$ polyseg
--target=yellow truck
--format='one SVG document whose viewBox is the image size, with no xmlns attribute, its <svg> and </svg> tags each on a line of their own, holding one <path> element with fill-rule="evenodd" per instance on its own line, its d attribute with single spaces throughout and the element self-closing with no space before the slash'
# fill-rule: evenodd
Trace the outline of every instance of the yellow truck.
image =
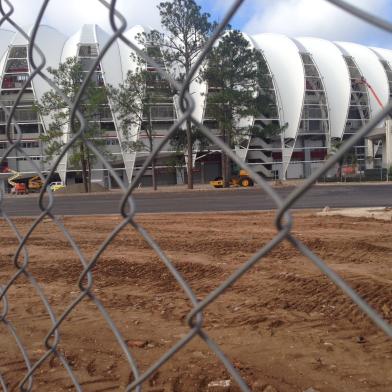
<svg viewBox="0 0 392 392">
<path fill-rule="evenodd" d="M 30 191 L 32 192 L 37 191 L 37 192 L 41 190 L 43 183 L 40 177 L 36 176 L 29 178 L 21 178 L 22 174 L 11 169 L 8 170 L 13 174 L 8 180 L 9 185 L 10 183 L 11 189 L 11 193 L 16 194 L 22 194 L 26 193 L 26 194 Z"/>
</svg>

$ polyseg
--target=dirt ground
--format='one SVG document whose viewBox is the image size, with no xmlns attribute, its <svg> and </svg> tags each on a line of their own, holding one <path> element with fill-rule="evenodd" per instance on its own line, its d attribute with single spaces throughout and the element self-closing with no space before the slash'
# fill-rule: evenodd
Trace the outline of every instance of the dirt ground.
<svg viewBox="0 0 392 392">
<path fill-rule="evenodd" d="M 205 310 L 204 328 L 229 357 L 253 391 L 266 392 L 318 391 L 323 392 L 361 391 L 386 392 L 392 389 L 392 341 L 375 327 L 370 320 L 305 258 L 285 241 Z M 158 257 L 132 228 L 127 228 L 119 234 L 103 254 L 94 272 L 94 292 L 104 305 L 123 335 L 141 371 L 145 370 L 189 331 L 185 319 L 191 307 L 185 295 Z M 200 299 L 220 284 L 276 233 L 273 224 L 273 212 L 260 213 L 140 215 L 137 219 L 153 236 L 172 260 Z M 368 218 L 318 216 L 314 213 L 296 212 L 293 232 L 339 273 L 390 322 L 392 322 L 392 221 L 379 221 Z M 59 349 L 69 361 L 84 391 L 122 391 L 132 378 L 130 369 L 110 329 L 91 300 L 85 298 L 62 324 Z M 57 317 L 79 293 L 77 281 L 82 270 L 81 265 L 64 236 L 51 221 L 40 224 L 27 243 L 30 256 L 29 271 L 45 291 Z M 201 339 L 197 337 L 144 384 L 143 391 L 158 392 L 235 391 L 239 390 L 215 356 Z M 20 276 L 8 293 L 9 309 L 8 316 L 27 349 L 34 363 L 45 353 L 44 339 L 51 326 L 51 322 L 37 294 L 24 276 Z M 110 232 L 120 221 L 119 217 L 67 217 L 62 220 L 87 257 L 91 257 Z M 0 371 L 10 391 L 19 390 L 17 386 L 26 371 L 22 357 L 8 329 L 0 322 Z M 57 359 L 48 358 L 34 377 L 33 391 L 48 392 L 75 390 L 64 369 Z M 18 242 L 4 221 L 0 221 L 0 281 L 3 285 L 15 271 L 11 260 Z M 25 233 L 32 219 L 15 219 L 16 226 Z"/>
</svg>

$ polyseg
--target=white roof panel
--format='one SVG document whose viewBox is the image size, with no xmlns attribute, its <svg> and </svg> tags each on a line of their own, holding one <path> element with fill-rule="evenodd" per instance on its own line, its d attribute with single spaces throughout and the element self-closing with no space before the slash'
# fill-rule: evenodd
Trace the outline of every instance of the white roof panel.
<svg viewBox="0 0 392 392">
<path fill-rule="evenodd" d="M 370 49 L 360 44 L 345 42 L 335 42 L 338 46 L 343 48 L 349 55 L 353 57 L 362 74 L 373 89 L 383 104 L 386 105 L 389 98 L 389 91 L 388 82 L 385 71 L 377 55 Z M 382 110 L 376 99 L 370 91 L 369 93 L 371 112 L 371 118 L 378 112 Z"/>
<path fill-rule="evenodd" d="M 347 66 L 341 52 L 332 42 L 322 39 L 307 37 L 296 38 L 312 56 L 318 68 L 322 78 L 328 101 L 331 137 L 341 138 L 344 131 L 350 99 L 350 81 Z"/>
<path fill-rule="evenodd" d="M 284 35 L 267 33 L 251 36 L 256 46 L 261 49 L 273 75 L 274 81 L 278 91 L 278 96 L 280 115 L 284 125 L 286 122 L 288 125 L 285 131 L 285 138 L 295 138 L 298 130 L 302 109 L 304 94 L 304 71 L 302 61 L 296 44 L 290 39 Z"/>
</svg>

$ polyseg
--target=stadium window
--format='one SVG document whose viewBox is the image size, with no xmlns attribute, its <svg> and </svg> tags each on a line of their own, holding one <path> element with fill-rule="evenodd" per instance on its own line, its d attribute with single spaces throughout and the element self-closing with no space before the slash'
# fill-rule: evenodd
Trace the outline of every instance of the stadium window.
<svg viewBox="0 0 392 392">
<path fill-rule="evenodd" d="M 116 130 L 115 126 L 113 122 L 103 122 L 105 123 L 101 123 L 101 127 L 102 131 L 108 131 L 106 132 L 116 131 Z"/>
<path fill-rule="evenodd" d="M 81 57 L 95 57 L 99 54 L 98 53 L 96 45 L 80 45 L 79 50 L 79 54 L 77 54 Z"/>
<path fill-rule="evenodd" d="M 7 62 L 7 66 L 5 72 L 7 73 L 11 73 L 28 72 L 28 67 L 27 60 L 25 59 L 12 59 Z"/>
<path fill-rule="evenodd" d="M 41 158 L 40 156 L 29 156 L 30 160 L 34 161 L 38 161 L 42 159 Z M 18 157 L 17 156 L 16 161 L 26 161 L 29 159 L 26 157 Z"/>
<path fill-rule="evenodd" d="M 29 142 L 21 142 L 20 145 L 22 148 L 38 148 L 39 146 L 39 142 L 37 141 L 31 141 Z"/>
<path fill-rule="evenodd" d="M 27 58 L 27 49 L 25 46 L 21 47 L 15 46 L 16 47 L 12 47 L 10 51 L 9 58 Z"/>
<path fill-rule="evenodd" d="M 203 123 L 207 128 L 212 129 L 216 129 L 220 128 L 218 126 L 218 122 L 214 120 L 205 120 Z"/>
<path fill-rule="evenodd" d="M 26 134 L 27 132 L 28 134 L 35 133 L 39 133 L 39 124 L 19 124 L 19 125 L 21 132 Z"/>
</svg>

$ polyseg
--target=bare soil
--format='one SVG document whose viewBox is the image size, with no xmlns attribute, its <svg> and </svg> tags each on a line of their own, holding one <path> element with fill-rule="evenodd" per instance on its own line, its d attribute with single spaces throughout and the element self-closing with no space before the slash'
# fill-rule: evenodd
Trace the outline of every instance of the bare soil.
<svg viewBox="0 0 392 392">
<path fill-rule="evenodd" d="M 392 389 L 392 341 L 374 326 L 368 318 L 308 260 L 287 242 L 283 242 L 204 311 L 204 329 L 220 346 L 234 364 L 253 391 L 284 392 L 313 390 L 321 392 L 361 391 L 386 392 Z M 191 309 L 190 301 L 160 259 L 133 228 L 127 226 L 101 255 L 93 273 L 94 281 L 92 291 L 106 308 L 124 337 L 141 370 L 146 370 L 189 331 L 185 318 Z M 139 215 L 136 220 L 152 234 L 201 300 L 223 282 L 253 254 L 276 234 L 272 211 L 263 213 Z M 338 272 L 391 323 L 392 321 L 392 222 L 361 218 L 326 216 L 297 212 L 292 232 Z M 86 297 L 70 314 L 61 326 L 58 350 L 67 358 L 84 391 L 122 391 L 132 379 L 130 368 L 111 330 L 93 302 Z M 80 293 L 77 282 L 83 268 L 67 240 L 53 222 L 45 221 L 39 225 L 27 242 L 30 260 L 27 270 L 43 289 L 58 317 Z M 143 391 L 158 392 L 235 391 L 239 390 L 215 355 L 200 338 L 196 337 L 145 383 Z M 34 363 L 46 353 L 44 340 L 52 324 L 43 304 L 28 278 L 21 274 L 8 292 L 9 319 Z M 81 248 L 87 259 L 91 258 L 108 235 L 122 220 L 118 217 L 65 217 L 62 221 Z M 23 358 L 9 329 L 0 321 L 0 371 L 10 391 L 14 391 L 26 372 Z M 35 373 L 33 391 L 46 392 L 76 390 L 59 360 L 50 356 Z M 5 284 L 16 271 L 12 260 L 18 242 L 5 221 L 0 221 L 0 283 Z M 21 217 L 14 222 L 23 234 L 34 220 Z M 0 314 L 5 306 L 0 304 Z"/>
</svg>

